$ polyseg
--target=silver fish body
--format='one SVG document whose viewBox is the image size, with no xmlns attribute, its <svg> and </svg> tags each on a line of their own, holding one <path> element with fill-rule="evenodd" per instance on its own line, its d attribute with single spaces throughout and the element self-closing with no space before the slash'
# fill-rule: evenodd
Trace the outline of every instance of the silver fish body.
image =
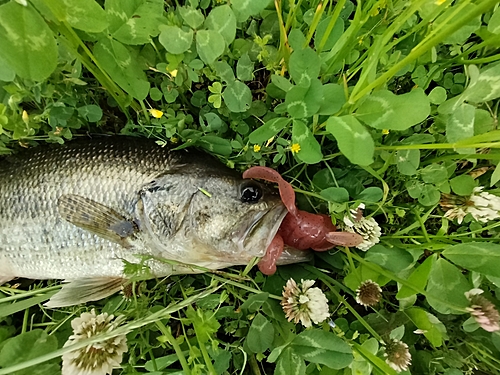
<svg viewBox="0 0 500 375">
<path fill-rule="evenodd" d="M 70 142 L 61 146 L 39 147 L 9 158 L 0 163 L 0 282 L 16 277 L 43 279 L 56 278 L 74 280 L 108 278 L 124 279 L 124 261 L 138 263 L 140 256 L 154 257 L 210 269 L 217 269 L 235 265 L 245 265 L 255 257 L 263 256 L 278 229 L 286 211 L 277 194 L 254 181 L 244 180 L 236 173 L 205 154 L 185 151 L 169 151 L 148 140 L 125 137 L 110 137 L 93 140 Z M 187 266 L 150 260 L 146 263 L 154 277 L 180 273 L 198 272 Z M 288 254 L 287 263 L 295 260 L 294 255 Z M 296 256 L 298 262 L 304 257 Z"/>
</svg>

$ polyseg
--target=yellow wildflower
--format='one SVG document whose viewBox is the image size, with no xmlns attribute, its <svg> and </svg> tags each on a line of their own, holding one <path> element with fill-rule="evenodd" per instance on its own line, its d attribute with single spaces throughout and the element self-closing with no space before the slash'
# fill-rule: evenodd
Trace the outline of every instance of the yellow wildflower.
<svg viewBox="0 0 500 375">
<path fill-rule="evenodd" d="M 261 150 L 261 146 L 257 144 L 256 143 L 253 147 L 253 151 L 255 152 L 259 152 Z"/>
<path fill-rule="evenodd" d="M 387 129 L 383 129 L 382 132 L 383 135 L 388 135 L 390 131 Z"/>
<path fill-rule="evenodd" d="M 25 124 L 28 125 L 29 121 L 29 116 L 26 110 L 23 110 L 22 115 L 22 119 Z"/>
<path fill-rule="evenodd" d="M 163 112 L 159 110 L 155 109 L 149 109 L 149 111 L 153 117 L 157 118 L 161 118 L 163 116 Z"/>
<path fill-rule="evenodd" d="M 297 143 L 295 143 L 291 145 L 290 149 L 292 153 L 298 153 L 301 149 L 300 145 Z"/>
<path fill-rule="evenodd" d="M 171 71 L 170 70 L 170 75 L 174 78 L 175 78 L 178 72 L 178 71 L 179 70 L 175 69 Z"/>
<path fill-rule="evenodd" d="M 441 5 L 447 1 L 445 0 L 436 0 L 435 3 L 437 5 Z"/>
</svg>

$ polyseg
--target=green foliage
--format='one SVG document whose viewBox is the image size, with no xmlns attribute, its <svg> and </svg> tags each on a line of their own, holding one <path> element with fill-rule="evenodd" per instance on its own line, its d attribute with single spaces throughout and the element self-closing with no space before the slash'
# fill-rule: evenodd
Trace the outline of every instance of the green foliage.
<svg viewBox="0 0 500 375">
<path fill-rule="evenodd" d="M 236 113 L 245 112 L 250 109 L 252 101 L 252 95 L 250 90 L 247 85 L 239 81 L 233 81 L 226 87 L 222 95 L 225 103 L 230 111 Z"/>
<path fill-rule="evenodd" d="M 248 347 L 252 352 L 257 353 L 261 353 L 267 350 L 272 344 L 274 336 L 274 329 L 271 323 L 261 314 L 257 314 L 252 323 L 249 329 L 246 343 Z"/>
<path fill-rule="evenodd" d="M 422 89 L 416 89 L 406 94 L 400 95 L 395 95 L 391 92 L 387 90 L 383 90 L 375 92 L 364 100 L 356 111 L 356 116 L 368 125 L 377 129 L 404 130 L 425 120 L 430 113 L 430 109 L 429 100 Z"/>
<path fill-rule="evenodd" d="M 11 2 L 0 6 L 0 32 L 4 37 L 0 38 L 0 48 L 4 51 L 9 51 L 9 53 L 3 53 L 2 58 L 7 65 L 20 77 L 36 81 L 41 81 L 49 77 L 56 67 L 57 61 L 57 47 L 56 42 L 48 26 L 36 10 L 31 6 L 22 6 L 14 2 Z"/>
<path fill-rule="evenodd" d="M 224 52 L 225 44 L 224 39 L 221 34 L 216 31 L 212 30 L 199 30 L 196 35 L 196 48 L 201 60 L 207 64 L 211 64 Z"/>
<path fill-rule="evenodd" d="M 366 128 L 352 115 L 340 117 L 331 117 L 328 119 L 326 129 L 334 136 L 338 143 L 338 147 L 351 162 L 360 165 L 369 165 L 373 162 L 374 146 L 374 142 Z"/>
<path fill-rule="evenodd" d="M 193 31 L 191 30 L 184 31 L 184 30 L 176 26 L 161 26 L 161 32 L 159 38 L 159 42 L 163 45 L 168 52 L 174 54 L 180 54 L 187 51 L 191 46 L 193 38 Z"/>
<path fill-rule="evenodd" d="M 296 189 L 298 206 L 306 211 L 329 214 L 339 231 L 343 229 L 344 219 L 362 203 L 365 217 L 372 217 L 382 226 L 380 242 L 366 251 L 338 248 L 315 254 L 313 264 L 280 266 L 276 275 L 266 277 L 254 270 L 242 274 L 236 267 L 224 273 L 174 277 L 166 281 L 141 283 L 140 292 L 130 301 L 115 295 L 95 305 L 96 310 L 126 316 L 129 344 L 120 373 L 234 374 L 259 371 L 271 374 L 395 374 L 385 361 L 383 343 L 396 336 L 411 348 L 413 374 L 499 373 L 500 343 L 497 334 L 486 333 L 469 313 L 470 302 L 463 293 L 481 287 L 486 298 L 499 307 L 500 274 L 496 267 L 500 234 L 498 220 L 482 218 L 477 211 L 499 217 L 500 209 L 479 191 L 500 196 L 500 135 L 497 124 L 500 93 L 500 66 L 499 61 L 500 9 L 495 0 L 442 2 L 425 1 L 365 2 L 341 1 L 195 0 L 172 2 L 157 0 L 34 0 L 26 3 L 20 0 L 0 4 L 0 154 L 7 154 L 43 141 L 60 144 L 86 134 L 115 133 L 156 138 L 161 145 L 181 149 L 193 146 L 205 150 L 239 172 L 254 164 L 277 168 Z M 55 374 L 61 366 L 54 352 L 62 347 L 70 334 L 69 320 L 82 311 L 83 307 L 51 311 L 40 306 L 54 291 L 48 283 L 16 288 L 0 286 L 0 372 L 19 365 L 14 374 Z M 331 319 L 309 330 L 287 320 L 279 303 L 283 286 L 289 278 L 314 279 L 329 299 Z M 355 308 L 356 289 L 367 279 L 378 283 L 383 288 L 382 301 L 368 309 Z M 40 356 L 48 361 L 28 368 Z M 173 308 L 153 318 L 151 314 Z"/>
<path fill-rule="evenodd" d="M 486 275 L 497 277 L 500 277 L 500 270 L 497 266 L 498 264 L 497 259 L 500 255 L 500 245 L 492 243 L 470 242 L 449 247 L 443 252 L 443 256 L 460 266 L 480 273 Z"/>
<path fill-rule="evenodd" d="M 301 357 L 313 363 L 323 364 L 333 369 L 341 369 L 349 365 L 353 359 L 352 350 L 348 345 L 335 335 L 331 333 L 319 330 L 309 330 L 297 335 L 291 344 L 292 349 Z"/>
<path fill-rule="evenodd" d="M 471 289 L 470 285 L 462 274 L 459 269 L 443 259 L 438 259 L 432 266 L 429 276 L 427 287 L 426 289 L 428 293 L 427 299 L 430 305 L 437 311 L 443 314 L 457 313 L 469 305 L 464 293 Z"/>
<path fill-rule="evenodd" d="M 3 342 L 0 351 L 0 367 L 6 367 L 25 362 L 31 359 L 34 359 L 42 355 L 50 353 L 58 348 L 58 343 L 56 337 L 48 334 L 39 328 L 8 339 Z M 16 375 L 26 375 L 30 374 L 41 375 L 49 375 L 57 372 L 59 368 L 58 363 L 45 363 L 39 366 L 15 372 Z"/>
</svg>

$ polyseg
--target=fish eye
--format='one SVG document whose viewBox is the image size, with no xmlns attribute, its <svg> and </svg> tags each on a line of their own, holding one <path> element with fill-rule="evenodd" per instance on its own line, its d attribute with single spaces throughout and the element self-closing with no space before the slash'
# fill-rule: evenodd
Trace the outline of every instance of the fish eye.
<svg viewBox="0 0 500 375">
<path fill-rule="evenodd" d="M 240 187 L 240 200 L 245 203 L 255 203 L 259 201 L 263 194 L 261 186 L 257 183 L 253 181 L 247 181 L 249 182 L 244 182 Z"/>
</svg>

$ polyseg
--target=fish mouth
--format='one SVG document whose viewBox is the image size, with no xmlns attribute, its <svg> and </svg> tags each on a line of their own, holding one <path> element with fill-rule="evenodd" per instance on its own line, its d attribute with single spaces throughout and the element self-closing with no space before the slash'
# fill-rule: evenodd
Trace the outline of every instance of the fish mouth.
<svg viewBox="0 0 500 375">
<path fill-rule="evenodd" d="M 313 254 L 311 251 L 303 250 L 298 250 L 285 244 L 283 252 L 277 260 L 276 264 L 279 266 L 305 262 L 311 261 L 313 258 Z"/>
<path fill-rule="evenodd" d="M 285 206 L 280 202 L 267 210 L 258 212 L 249 220 L 250 224 L 242 235 L 238 237 L 237 244 L 240 254 L 248 255 L 251 257 L 260 257 L 264 256 L 270 244 L 276 235 L 284 218 L 288 212 Z"/>
</svg>

